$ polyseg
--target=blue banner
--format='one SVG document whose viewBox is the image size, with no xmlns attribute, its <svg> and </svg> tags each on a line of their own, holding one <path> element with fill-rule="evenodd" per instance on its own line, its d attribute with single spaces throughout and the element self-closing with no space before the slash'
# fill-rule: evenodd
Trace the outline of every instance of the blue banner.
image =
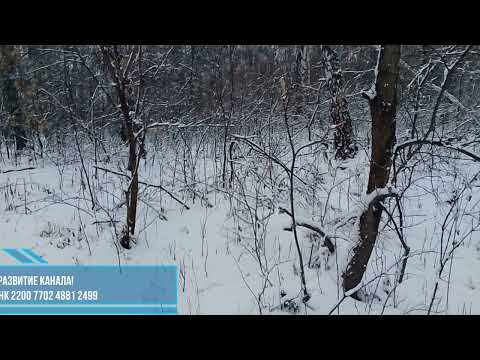
<svg viewBox="0 0 480 360">
<path fill-rule="evenodd" d="M 176 265 L 126 265 L 122 266 L 114 265 L 46 265 L 44 260 L 33 253 L 26 252 L 29 256 L 34 258 L 37 262 L 31 265 L 25 256 L 20 253 L 9 251 L 10 255 L 16 258 L 23 265 L 0 265 L 0 314 L 173 314 L 177 312 L 178 273 Z"/>
</svg>

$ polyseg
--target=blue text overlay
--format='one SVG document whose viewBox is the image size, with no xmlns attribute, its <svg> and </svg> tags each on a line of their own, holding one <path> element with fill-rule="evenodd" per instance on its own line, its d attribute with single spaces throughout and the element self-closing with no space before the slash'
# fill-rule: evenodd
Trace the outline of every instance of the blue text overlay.
<svg viewBox="0 0 480 360">
<path fill-rule="evenodd" d="M 177 314 L 177 296 L 178 274 L 176 265 L 126 265 L 122 266 L 114 265 L 90 265 L 86 266 L 74 265 L 29 265 L 25 262 L 21 265 L 0 265 L 0 314 L 163 314 Z"/>
</svg>

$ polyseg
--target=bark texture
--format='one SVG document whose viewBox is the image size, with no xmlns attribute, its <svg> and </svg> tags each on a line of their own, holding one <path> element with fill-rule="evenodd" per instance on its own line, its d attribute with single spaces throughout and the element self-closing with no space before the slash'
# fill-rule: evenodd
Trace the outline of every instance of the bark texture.
<svg viewBox="0 0 480 360">
<path fill-rule="evenodd" d="M 335 158 L 343 160 L 354 157 L 358 150 L 354 140 L 352 123 L 348 108 L 348 104 L 342 90 L 342 73 L 339 64 L 336 52 L 328 45 L 322 45 L 322 55 L 327 83 L 327 87 L 331 97 L 331 105 L 330 112 L 333 128 L 334 126 L 334 146 L 336 150 Z"/>
<path fill-rule="evenodd" d="M 395 128 L 396 100 L 398 76 L 399 75 L 400 45 L 383 45 L 380 50 L 378 58 L 375 86 L 375 91 L 367 96 L 369 102 L 372 121 L 372 146 L 370 168 L 367 195 L 378 189 L 384 188 L 388 182 L 392 160 L 392 153 L 395 142 Z M 343 285 L 345 292 L 353 289 L 360 284 L 376 241 L 382 212 L 379 202 L 383 201 L 384 197 L 376 197 L 362 214 L 360 218 L 360 240 L 358 244 L 353 250 L 353 255 L 343 276 Z M 358 299 L 358 293 L 352 296 Z"/>
<path fill-rule="evenodd" d="M 20 151 L 25 148 L 27 141 L 26 136 L 24 115 L 21 106 L 16 84 L 18 61 L 16 50 L 14 45 L 2 45 L 0 48 L 0 67 L 2 82 L 2 91 L 4 108 L 8 117 L 8 124 L 9 130 L 7 135 L 15 140 L 16 150 Z"/>
</svg>

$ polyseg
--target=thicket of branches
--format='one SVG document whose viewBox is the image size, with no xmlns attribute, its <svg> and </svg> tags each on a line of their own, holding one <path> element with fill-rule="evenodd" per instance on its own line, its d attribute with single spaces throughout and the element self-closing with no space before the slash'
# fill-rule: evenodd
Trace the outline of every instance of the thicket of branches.
<svg viewBox="0 0 480 360">
<path fill-rule="evenodd" d="M 137 208 L 142 187 L 157 187 L 187 210 L 196 199 L 212 207 L 198 177 L 198 155 L 209 144 L 209 155 L 215 163 L 214 189 L 229 194 L 231 203 L 237 201 L 237 212 L 246 212 L 254 230 L 254 252 L 263 273 L 269 272 L 261 251 L 263 221 L 278 207 L 263 201 L 262 190 L 278 191 L 280 174 L 289 193 L 280 211 L 292 218 L 292 232 L 298 253 L 304 303 L 310 296 L 303 269 L 310 265 L 302 252 L 297 227 L 307 228 L 318 235 L 332 254 L 335 250 L 331 234 L 324 227 L 325 213 L 320 224 L 296 219 L 297 198 L 301 195 L 332 191 L 334 184 L 325 184 L 317 169 L 305 170 L 305 156 L 321 161 L 335 171 L 350 167 L 351 161 L 366 152 L 370 163 L 369 181 L 363 187 L 370 196 L 363 212 L 347 219 L 331 214 L 337 228 L 355 220 L 361 232 L 344 276 L 344 293 L 360 300 L 364 298 L 358 288 L 377 237 L 381 220 L 394 226 L 405 252 L 400 281 L 410 252 L 403 235 L 402 197 L 420 163 L 444 153 L 480 161 L 475 149 L 480 133 L 478 129 L 480 70 L 479 47 L 466 45 L 382 46 L 285 45 L 281 46 L 125 45 L 58 46 L 14 45 L 0 47 L 1 102 L 0 115 L 0 152 L 3 162 L 20 163 L 23 157 L 33 161 L 61 153 L 66 160 L 71 152 L 79 155 L 92 210 L 99 209 L 94 180 L 100 170 L 124 179 L 124 205 L 128 212 L 118 235 L 119 244 L 128 249 L 135 239 Z M 167 146 L 182 154 L 184 178 L 190 197 L 180 196 L 175 190 L 141 181 L 142 164 Z M 254 204 L 244 188 L 253 178 L 258 186 Z M 123 161 L 120 166 L 111 162 L 119 153 Z M 88 156 L 83 152 L 86 143 L 92 151 Z"/>
</svg>

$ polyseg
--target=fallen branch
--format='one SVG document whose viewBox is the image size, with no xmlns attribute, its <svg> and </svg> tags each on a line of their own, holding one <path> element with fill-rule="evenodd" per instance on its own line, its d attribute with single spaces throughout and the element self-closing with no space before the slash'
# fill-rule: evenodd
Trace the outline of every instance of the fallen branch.
<svg viewBox="0 0 480 360">
<path fill-rule="evenodd" d="M 335 252 L 335 248 L 331 239 L 331 238 L 333 238 L 320 228 L 316 226 L 306 222 L 302 221 L 296 221 L 296 226 L 304 227 L 317 233 L 322 237 L 324 238 L 324 245 L 329 249 L 330 253 L 334 253 Z M 292 217 L 292 215 L 287 209 L 280 207 L 279 206 L 279 210 L 280 214 L 284 213 Z M 288 231 L 292 231 L 292 229 L 290 228 L 284 228 L 284 230 Z"/>
<path fill-rule="evenodd" d="M 18 172 L 28 170 L 32 170 L 37 168 L 35 167 L 26 167 L 28 168 L 17 169 L 13 169 L 0 172 L 1 173 L 3 174 L 13 172 Z"/>
<path fill-rule="evenodd" d="M 96 221 L 92 222 L 92 225 L 99 224 L 110 223 L 110 224 L 114 223 L 118 223 L 121 221 L 115 220 L 105 220 L 103 221 Z"/>
</svg>

